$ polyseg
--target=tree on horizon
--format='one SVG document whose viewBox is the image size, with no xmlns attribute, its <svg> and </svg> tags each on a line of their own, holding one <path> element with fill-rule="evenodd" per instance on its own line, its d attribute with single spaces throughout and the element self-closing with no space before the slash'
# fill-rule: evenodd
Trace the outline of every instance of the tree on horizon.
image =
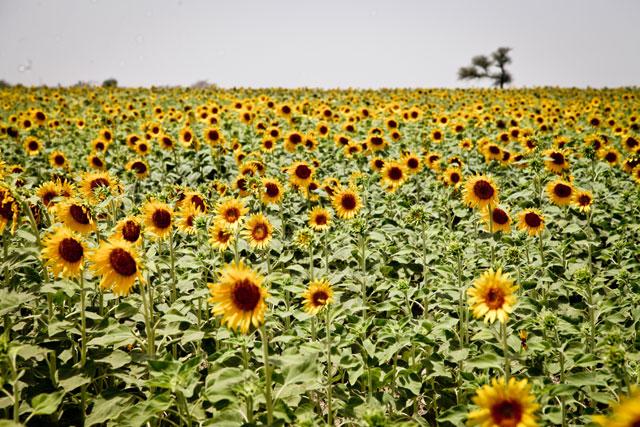
<svg viewBox="0 0 640 427">
<path fill-rule="evenodd" d="M 481 79 L 488 78 L 493 81 L 493 85 L 502 88 L 507 84 L 511 83 L 513 79 L 511 73 L 504 67 L 508 64 L 512 62 L 509 53 L 512 49 L 508 47 L 500 47 L 489 56 L 484 55 L 480 55 L 473 57 L 470 66 L 462 67 L 458 70 L 458 80 L 464 80 Z"/>
</svg>

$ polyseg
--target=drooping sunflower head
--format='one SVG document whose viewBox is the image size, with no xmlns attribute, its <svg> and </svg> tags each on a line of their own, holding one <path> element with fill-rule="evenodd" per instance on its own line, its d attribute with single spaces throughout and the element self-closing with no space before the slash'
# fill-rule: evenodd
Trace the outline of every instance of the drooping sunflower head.
<svg viewBox="0 0 640 427">
<path fill-rule="evenodd" d="M 508 274 L 503 274 L 499 268 L 497 271 L 490 269 L 482 274 L 479 278 L 475 280 L 472 287 L 468 289 L 467 293 L 469 297 L 469 305 L 475 317 L 479 319 L 484 318 L 485 323 L 492 323 L 497 319 L 502 323 L 507 322 L 509 313 L 513 310 L 516 301 L 516 297 L 513 292 L 518 288 Z"/>
<path fill-rule="evenodd" d="M 261 194 L 260 192 L 261 199 L 264 204 L 274 204 L 279 203 L 282 199 L 283 195 L 283 191 L 282 186 L 278 180 L 273 178 L 262 178 Z"/>
<path fill-rule="evenodd" d="M 311 315 L 315 315 L 323 308 L 333 302 L 333 290 L 330 284 L 327 280 L 316 280 L 311 282 L 306 290 L 302 295 L 304 302 L 304 310 Z"/>
<path fill-rule="evenodd" d="M 137 217 L 126 217 L 118 222 L 116 226 L 115 233 L 114 237 L 123 240 L 132 244 L 140 243 L 141 239 L 140 239 L 142 232 L 142 225 L 140 221 Z"/>
<path fill-rule="evenodd" d="M 335 193 L 332 199 L 332 203 L 338 217 L 342 219 L 351 219 L 357 214 L 362 207 L 362 203 L 359 195 L 353 188 L 347 187 L 342 189 L 341 189 Z"/>
<path fill-rule="evenodd" d="M 262 286 L 263 278 L 257 273 L 241 262 L 237 264 L 227 264 L 220 272 L 218 282 L 208 285 L 211 295 L 209 302 L 213 304 L 212 311 L 215 316 L 222 316 L 222 323 L 232 330 L 239 330 L 246 334 L 251 326 L 258 327 L 264 322 L 264 317 L 267 307 L 265 300 L 269 295 L 266 289 Z"/>
<path fill-rule="evenodd" d="M 206 213 L 208 209 L 207 203 L 205 197 L 199 192 L 190 190 L 184 191 L 184 197 L 180 200 L 179 205 L 181 209 L 187 205 L 192 205 L 196 209 L 203 213 Z"/>
<path fill-rule="evenodd" d="M 544 228 L 544 223 L 545 219 L 541 211 L 537 209 L 532 208 L 530 209 L 526 209 L 518 215 L 519 220 L 518 224 L 518 228 L 527 232 L 530 236 L 534 236 L 540 234 Z"/>
<path fill-rule="evenodd" d="M 329 228 L 331 224 L 331 212 L 323 207 L 317 206 L 309 213 L 309 219 L 308 223 L 311 228 L 316 231 L 321 231 L 325 230 Z"/>
<path fill-rule="evenodd" d="M 60 189 L 58 183 L 53 181 L 48 181 L 44 183 L 37 189 L 36 194 L 40 199 L 45 207 L 49 208 L 53 208 L 55 203 L 55 199 L 60 196 Z"/>
<path fill-rule="evenodd" d="M 241 223 L 244 216 L 248 211 L 241 199 L 230 197 L 219 200 L 216 210 L 217 218 L 231 226 L 237 227 Z"/>
<path fill-rule="evenodd" d="M 566 206 L 570 204 L 574 198 L 575 192 L 573 185 L 565 180 L 558 179 L 548 183 L 546 189 L 549 197 L 553 203 L 559 206 Z"/>
<path fill-rule="evenodd" d="M 490 385 L 488 384 L 478 389 L 472 402 L 480 408 L 469 412 L 467 425 L 471 426 L 494 427 L 534 427 L 538 425 L 535 413 L 539 406 L 535 401 L 535 396 L 531 393 L 529 384 L 526 379 L 519 381 L 512 377 L 507 383 L 504 378 L 493 379 Z"/>
<path fill-rule="evenodd" d="M 498 189 L 491 177 L 483 175 L 475 175 L 475 176 L 468 178 L 465 184 L 464 195 L 464 201 L 470 207 L 483 209 L 490 205 L 496 205 L 498 201 Z"/>
<path fill-rule="evenodd" d="M 157 200 L 149 200 L 143 207 L 144 221 L 145 229 L 150 232 L 157 238 L 164 238 L 172 231 L 172 227 L 174 220 L 174 213 L 172 208 L 168 204 L 156 201 Z"/>
<path fill-rule="evenodd" d="M 125 241 L 114 239 L 115 240 L 101 242 L 98 248 L 94 250 L 90 256 L 91 264 L 91 269 L 95 275 L 101 277 L 100 284 L 100 288 L 110 290 L 117 296 L 125 296 L 129 294 L 134 284 L 136 279 L 143 281 L 140 264 L 137 253 L 132 244 Z"/>
<path fill-rule="evenodd" d="M 482 217 L 486 227 L 488 231 L 509 233 L 511 229 L 511 224 L 512 220 L 507 210 L 499 206 L 491 208 L 490 212 L 488 208 L 482 211 Z"/>
<path fill-rule="evenodd" d="M 69 198 L 58 203 L 55 207 L 55 212 L 59 221 L 72 230 L 82 233 L 90 233 L 96 229 L 96 225 L 93 219 L 89 208 L 86 204 L 75 198 Z"/>
<path fill-rule="evenodd" d="M 61 276 L 69 278 L 73 278 L 78 277 L 82 270 L 84 257 L 86 252 L 86 248 L 82 240 L 74 233 L 65 227 L 57 227 L 56 229 L 45 236 L 43 240 L 42 258 L 45 263 L 51 270 L 54 276 L 58 277 Z"/>
<path fill-rule="evenodd" d="M 261 213 L 252 216 L 248 219 L 244 227 L 242 234 L 248 241 L 252 248 L 261 249 L 267 248 L 273 236 L 273 227 L 270 221 Z"/>
</svg>

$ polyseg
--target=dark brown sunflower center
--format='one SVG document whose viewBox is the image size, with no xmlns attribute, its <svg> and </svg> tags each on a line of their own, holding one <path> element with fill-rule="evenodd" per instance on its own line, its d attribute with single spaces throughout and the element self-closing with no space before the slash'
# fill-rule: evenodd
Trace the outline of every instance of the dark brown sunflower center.
<svg viewBox="0 0 640 427">
<path fill-rule="evenodd" d="M 218 231 L 216 238 L 219 243 L 224 243 L 228 242 L 231 236 L 231 234 L 230 233 L 223 230 L 219 230 L 221 231 Z"/>
<path fill-rule="evenodd" d="M 591 203 L 591 199 L 588 195 L 584 194 L 583 194 L 578 197 L 578 203 L 582 206 L 587 206 Z"/>
<path fill-rule="evenodd" d="M 254 226 L 252 231 L 252 235 L 253 239 L 259 241 L 263 240 L 268 237 L 269 231 L 268 232 L 268 228 L 265 224 L 261 223 Z"/>
<path fill-rule="evenodd" d="M 131 254 L 124 249 L 120 248 L 116 248 L 111 251 L 109 257 L 110 263 L 112 267 L 119 275 L 128 277 L 131 276 L 137 272 L 137 265 L 135 260 Z"/>
<path fill-rule="evenodd" d="M 217 141 L 219 139 L 219 135 L 218 131 L 214 130 L 212 130 L 208 132 L 208 136 L 209 140 L 213 141 Z"/>
<path fill-rule="evenodd" d="M 434 139 L 441 139 L 442 135 L 441 132 L 437 131 L 433 134 Z"/>
<path fill-rule="evenodd" d="M 226 209 L 225 215 L 224 215 L 227 221 L 227 222 L 232 223 L 238 220 L 240 216 L 240 212 L 237 208 L 233 207 Z"/>
<path fill-rule="evenodd" d="M 491 199 L 494 195 L 495 191 L 492 185 L 487 181 L 483 180 L 479 180 L 479 181 L 475 183 L 473 189 L 474 195 L 478 198 L 482 200 L 487 200 Z"/>
<path fill-rule="evenodd" d="M 64 156 L 60 155 L 56 155 L 54 158 L 54 160 L 55 164 L 60 166 L 64 164 L 65 163 L 65 159 Z"/>
<path fill-rule="evenodd" d="M 525 214 L 524 219 L 527 226 L 534 228 L 536 228 L 540 226 L 542 221 L 539 215 L 533 212 L 529 212 Z"/>
<path fill-rule="evenodd" d="M 183 136 L 184 141 L 189 142 L 191 141 L 192 137 L 191 133 L 187 132 L 185 132 Z"/>
<path fill-rule="evenodd" d="M 326 305 L 329 296 L 328 295 L 326 291 L 322 290 L 317 290 L 319 291 L 314 292 L 312 296 L 312 302 L 314 306 L 322 306 Z"/>
<path fill-rule="evenodd" d="M 75 263 L 79 261 L 82 257 L 84 251 L 82 246 L 79 242 L 72 238 L 65 238 L 59 243 L 58 250 L 60 256 L 66 261 L 70 263 Z"/>
<path fill-rule="evenodd" d="M 42 197 L 43 204 L 48 207 L 53 199 L 58 196 L 58 193 L 54 191 L 47 191 Z"/>
<path fill-rule="evenodd" d="M 505 299 L 504 293 L 501 289 L 497 288 L 490 288 L 485 297 L 485 302 L 488 307 L 492 310 L 498 309 L 502 307 L 504 303 Z"/>
<path fill-rule="evenodd" d="M 373 137 L 372 137 L 370 141 L 374 146 L 378 146 L 383 145 L 383 140 L 381 137 L 375 136 Z"/>
<path fill-rule="evenodd" d="M 509 219 L 508 215 L 507 214 L 504 210 L 497 208 L 493 210 L 492 217 L 494 223 L 500 225 L 504 225 L 508 223 Z"/>
<path fill-rule="evenodd" d="M 246 312 L 254 310 L 257 306 L 261 297 L 260 289 L 253 282 L 248 279 L 244 279 L 236 283 L 232 291 L 232 298 L 235 306 L 239 309 Z"/>
<path fill-rule="evenodd" d="M 374 163 L 377 168 L 382 169 L 380 168 L 384 167 L 384 161 L 381 159 L 376 159 Z"/>
<path fill-rule="evenodd" d="M 39 147 L 38 143 L 34 141 L 30 141 L 32 142 L 29 142 L 28 146 L 31 151 L 34 151 L 38 149 Z"/>
<path fill-rule="evenodd" d="M 147 169 L 146 165 L 143 163 L 145 162 L 137 161 L 131 165 L 131 167 L 135 172 L 139 174 L 143 174 L 146 173 Z"/>
<path fill-rule="evenodd" d="M 96 150 L 103 151 L 105 147 L 103 142 L 97 142 L 95 146 Z"/>
<path fill-rule="evenodd" d="M 308 166 L 303 164 L 296 167 L 295 172 L 295 174 L 298 178 L 303 179 L 308 179 L 311 175 L 312 171 L 311 170 Z"/>
<path fill-rule="evenodd" d="M 302 138 L 301 135 L 297 134 L 293 134 L 289 136 L 289 141 L 294 144 L 298 144 L 302 142 Z"/>
<path fill-rule="evenodd" d="M 562 153 L 554 152 L 555 153 L 551 153 L 550 156 L 552 160 L 553 163 L 557 165 L 563 165 L 565 160 L 564 156 Z"/>
<path fill-rule="evenodd" d="M 388 176 L 391 180 L 396 181 L 402 179 L 403 175 L 402 170 L 398 167 L 393 167 L 389 168 Z"/>
<path fill-rule="evenodd" d="M 458 183 L 459 182 L 461 178 L 459 174 L 455 172 L 451 174 L 450 177 L 451 182 L 456 183 Z"/>
<path fill-rule="evenodd" d="M 77 205 L 71 205 L 69 208 L 69 213 L 74 220 L 79 224 L 86 225 L 90 223 L 90 220 L 86 210 L 84 207 Z"/>
<path fill-rule="evenodd" d="M 617 159 L 617 155 L 613 152 L 608 152 L 605 157 L 606 160 L 611 163 L 616 161 Z"/>
<path fill-rule="evenodd" d="M 523 409 L 521 404 L 517 401 L 513 400 L 505 400 L 494 404 L 491 408 L 491 414 L 494 424 L 503 427 L 516 427 L 520 422 L 522 418 Z"/>
<path fill-rule="evenodd" d="M 554 186 L 554 194 L 559 197 L 562 198 L 567 198 L 571 196 L 572 192 L 572 188 L 565 184 L 559 183 Z"/>
<path fill-rule="evenodd" d="M 494 145 L 493 145 L 489 147 L 489 151 L 493 154 L 500 154 L 500 148 Z"/>
<path fill-rule="evenodd" d="M 280 193 L 279 189 L 277 185 L 273 183 L 267 183 L 265 184 L 265 188 L 266 194 L 270 197 L 276 197 Z"/>
<path fill-rule="evenodd" d="M 320 225 L 326 225 L 327 223 L 327 216 L 323 214 L 317 214 L 315 218 L 315 224 Z"/>
<path fill-rule="evenodd" d="M 98 187 L 105 187 L 109 186 L 109 182 L 107 179 L 103 178 L 99 178 L 95 179 L 90 182 L 90 186 L 91 190 L 95 190 Z"/>
<path fill-rule="evenodd" d="M 152 215 L 152 220 L 154 224 L 157 228 L 164 229 L 168 228 L 171 224 L 171 213 L 164 209 L 156 209 Z"/>
<path fill-rule="evenodd" d="M 96 166 L 97 167 L 101 167 L 103 166 L 103 162 L 97 157 L 93 157 L 92 160 L 92 164 Z"/>
<path fill-rule="evenodd" d="M 356 208 L 357 204 L 355 196 L 351 194 L 346 194 L 342 196 L 341 201 L 341 205 L 343 209 L 348 210 L 353 210 Z"/>
<path fill-rule="evenodd" d="M 130 220 L 123 224 L 122 231 L 122 235 L 124 239 L 132 243 L 137 241 L 140 235 L 141 229 L 139 225 L 135 222 Z"/>
<path fill-rule="evenodd" d="M 418 160 L 414 158 L 410 158 L 407 162 L 408 167 L 412 169 L 416 169 L 419 165 L 419 161 Z"/>
<path fill-rule="evenodd" d="M 204 201 L 201 197 L 197 195 L 193 195 L 191 198 L 191 204 L 195 206 L 195 207 L 203 212 L 205 211 L 205 205 Z"/>
</svg>

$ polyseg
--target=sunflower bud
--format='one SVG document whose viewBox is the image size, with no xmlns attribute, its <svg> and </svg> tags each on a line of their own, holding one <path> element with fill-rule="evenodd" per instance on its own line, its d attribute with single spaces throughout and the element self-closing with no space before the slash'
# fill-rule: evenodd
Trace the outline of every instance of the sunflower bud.
<svg viewBox="0 0 640 427">
<path fill-rule="evenodd" d="M 577 285 L 583 288 L 584 288 L 588 287 L 591 283 L 591 274 L 588 268 L 582 268 L 574 272 L 574 279 Z"/>
</svg>

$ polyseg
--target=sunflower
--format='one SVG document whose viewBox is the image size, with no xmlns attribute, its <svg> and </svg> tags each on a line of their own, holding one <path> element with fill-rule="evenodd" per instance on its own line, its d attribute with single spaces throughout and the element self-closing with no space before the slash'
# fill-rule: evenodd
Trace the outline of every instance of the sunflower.
<svg viewBox="0 0 640 427">
<path fill-rule="evenodd" d="M 58 203 L 55 207 L 55 214 L 59 221 L 72 230 L 82 233 L 90 233 L 96 229 L 96 225 L 92 218 L 90 210 L 86 204 L 74 198 L 70 198 Z"/>
<path fill-rule="evenodd" d="M 37 189 L 36 194 L 40 199 L 45 207 L 50 208 L 54 207 L 54 199 L 60 196 L 60 188 L 58 182 L 48 181 L 44 183 Z"/>
<path fill-rule="evenodd" d="M 86 199 L 91 202 L 102 201 L 107 194 L 110 193 L 117 188 L 117 184 L 108 172 L 91 172 L 89 173 L 85 173 L 82 177 L 80 185 L 80 190 Z"/>
<path fill-rule="evenodd" d="M 519 381 L 511 377 L 508 382 L 503 378 L 492 380 L 491 385 L 487 384 L 478 390 L 472 401 L 481 408 L 469 412 L 467 426 L 496 427 L 534 427 L 538 425 L 536 419 L 535 412 L 539 407 L 530 391 L 530 386 L 526 379 Z"/>
<path fill-rule="evenodd" d="M 498 201 L 498 190 L 492 178 L 484 175 L 475 175 L 475 176 L 468 178 L 465 184 L 464 195 L 464 202 L 470 207 L 482 209 L 489 205 L 496 205 Z"/>
<path fill-rule="evenodd" d="M 222 134 L 219 129 L 215 128 L 209 128 L 204 130 L 204 139 L 211 147 L 218 145 L 224 144 L 224 140 Z"/>
<path fill-rule="evenodd" d="M 93 151 L 98 152 L 105 152 L 108 147 L 108 142 L 98 138 L 98 139 L 93 140 L 91 143 L 91 147 Z"/>
<path fill-rule="evenodd" d="M 193 132 L 190 128 L 186 127 L 180 131 L 179 136 L 179 141 L 183 147 L 187 148 L 193 145 L 194 143 L 194 136 Z"/>
<path fill-rule="evenodd" d="M 317 206 L 310 212 L 308 223 L 311 228 L 316 231 L 321 231 L 325 230 L 329 228 L 331 223 L 331 213 L 327 209 Z"/>
<path fill-rule="evenodd" d="M 304 300 L 304 310 L 311 315 L 316 315 L 321 309 L 329 304 L 333 302 L 333 291 L 330 283 L 326 280 L 315 280 L 310 283 L 306 291 L 301 295 Z"/>
<path fill-rule="evenodd" d="M 213 315 L 222 316 L 222 323 L 232 330 L 239 330 L 243 333 L 247 333 L 251 325 L 258 328 L 264 321 L 264 317 L 267 307 L 265 300 L 269 297 L 267 290 L 262 287 L 263 278 L 241 262 L 237 264 L 227 264 L 220 272 L 220 276 L 217 283 L 208 285 L 211 295 L 209 302 L 213 304 L 212 311 Z"/>
<path fill-rule="evenodd" d="M 87 158 L 88 165 L 92 168 L 95 169 L 100 170 L 104 170 L 106 166 L 104 161 L 103 160 L 99 155 L 94 153 L 95 154 L 90 154 Z"/>
<path fill-rule="evenodd" d="M 467 293 L 469 297 L 469 305 L 475 317 L 479 319 L 484 317 L 485 323 L 493 323 L 497 318 L 501 323 L 505 323 L 516 302 L 516 297 L 513 292 L 519 288 L 507 274 L 502 274 L 501 268 L 496 271 L 490 269 L 482 274 L 479 278 L 475 280 L 472 287 L 468 289 Z"/>
<path fill-rule="evenodd" d="M 370 164 L 371 168 L 375 171 L 379 171 L 378 172 L 382 170 L 385 164 L 385 160 L 381 157 L 375 157 L 371 159 Z"/>
<path fill-rule="evenodd" d="M 442 178 L 445 184 L 452 187 L 457 188 L 461 186 L 463 181 L 463 177 L 461 169 L 457 167 L 449 166 L 443 173 Z"/>
<path fill-rule="evenodd" d="M 24 141 L 23 146 L 25 150 L 29 156 L 34 156 L 38 155 L 43 147 L 42 144 L 37 138 L 33 137 L 29 137 Z"/>
<path fill-rule="evenodd" d="M 404 164 L 396 161 L 387 161 L 384 166 L 381 173 L 382 177 L 381 184 L 386 187 L 391 191 L 395 191 L 407 178 L 407 173 Z"/>
<path fill-rule="evenodd" d="M 212 247 L 222 252 L 227 249 L 230 244 L 234 241 L 234 234 L 229 228 L 226 222 L 218 220 L 214 224 L 213 226 L 209 228 L 209 241 Z"/>
<path fill-rule="evenodd" d="M 611 414 L 608 416 L 598 415 L 593 417 L 593 422 L 603 427 L 632 427 L 640 425 L 640 389 L 633 387 L 629 396 L 621 398 L 619 403 L 614 403 L 611 408 Z"/>
<path fill-rule="evenodd" d="M 521 230 L 525 230 L 529 235 L 534 236 L 540 234 L 544 228 L 544 217 L 540 210 L 536 209 L 526 209 L 518 215 L 519 220 L 518 227 Z"/>
<path fill-rule="evenodd" d="M 243 217 L 248 211 L 241 199 L 227 197 L 219 201 L 216 208 L 217 218 L 223 221 L 230 226 L 237 226 L 242 221 Z"/>
<path fill-rule="evenodd" d="M 566 206 L 570 204 L 573 200 L 575 191 L 573 186 L 571 183 L 564 180 L 558 179 L 549 183 L 548 182 L 546 189 L 549 197 L 553 203 L 559 206 Z"/>
<path fill-rule="evenodd" d="M 619 162 L 621 156 L 618 150 L 614 148 L 610 147 L 609 148 L 601 149 L 598 153 L 598 155 L 601 159 L 606 161 L 609 165 L 614 166 Z"/>
<path fill-rule="evenodd" d="M 78 277 L 81 272 L 83 265 L 83 261 L 86 248 L 81 239 L 73 232 L 65 227 L 57 227 L 55 231 L 51 232 L 43 238 L 42 258 L 45 263 L 52 271 L 55 277 L 64 276 L 62 277 L 73 278 Z"/>
<path fill-rule="evenodd" d="M 593 196 L 591 192 L 587 190 L 578 190 L 574 192 L 573 203 L 581 212 L 586 212 L 590 211 L 593 200 Z"/>
<path fill-rule="evenodd" d="M 274 178 L 262 178 L 262 183 L 260 195 L 261 199 L 264 204 L 276 204 L 280 202 L 283 196 L 283 191 L 282 186 L 278 180 Z"/>
<path fill-rule="evenodd" d="M 142 140 L 139 140 L 135 146 L 135 150 L 139 155 L 144 156 L 148 155 L 151 150 L 150 144 L 146 141 Z"/>
<path fill-rule="evenodd" d="M 488 208 L 482 211 L 482 217 L 486 225 L 488 231 L 498 232 L 500 231 L 506 233 L 510 232 L 512 220 L 508 212 L 504 209 L 500 207 L 496 206 L 491 208 L 491 215 Z"/>
<path fill-rule="evenodd" d="M 50 154 L 49 159 L 50 165 L 55 168 L 60 168 L 60 169 L 69 167 L 68 162 L 68 161 L 66 157 L 63 152 L 59 151 L 54 151 Z"/>
<path fill-rule="evenodd" d="M 294 163 L 288 168 L 289 174 L 289 178 L 291 183 L 300 187 L 306 187 L 311 181 L 313 179 L 314 169 L 305 162 L 300 161 Z"/>
<path fill-rule="evenodd" d="M 198 210 L 203 213 L 207 213 L 208 207 L 206 201 L 203 195 L 196 191 L 188 190 L 184 192 L 184 195 L 178 204 L 181 209 L 187 205 L 191 205 Z"/>
<path fill-rule="evenodd" d="M 545 157 L 545 166 L 551 171 L 555 173 L 559 174 L 566 170 L 570 167 L 567 157 L 567 153 L 565 150 L 557 149 L 551 149 L 547 150 L 543 153 Z"/>
<path fill-rule="evenodd" d="M 155 237 L 160 238 L 166 237 L 172 231 L 173 219 L 173 211 L 171 207 L 165 203 L 159 202 L 152 199 L 143 206 L 144 220 L 145 229 L 151 232 Z"/>
<path fill-rule="evenodd" d="M 344 188 L 335 193 L 332 199 L 332 203 L 338 217 L 342 219 L 350 219 L 354 217 L 363 206 L 359 195 L 353 188 Z"/>
<path fill-rule="evenodd" d="M 402 162 L 408 172 L 412 174 L 418 173 L 422 169 L 422 164 L 419 157 L 415 154 L 411 153 L 407 153 L 402 156 Z"/>
<path fill-rule="evenodd" d="M 126 166 L 126 170 L 133 172 L 138 179 L 142 179 L 146 178 L 149 174 L 149 166 L 147 162 L 140 158 L 134 159 L 128 162 Z"/>
<path fill-rule="evenodd" d="M 142 225 L 140 221 L 137 217 L 126 217 L 118 222 L 118 224 L 116 225 L 114 237 L 128 242 L 133 244 L 137 243 L 141 241 L 140 236 L 141 238 Z"/>
<path fill-rule="evenodd" d="M 125 296 L 129 294 L 135 282 L 136 278 L 143 282 L 140 265 L 137 253 L 132 245 L 125 241 L 115 239 L 110 241 L 104 241 L 100 243 L 99 247 L 94 250 L 90 257 L 92 270 L 96 276 L 101 276 L 100 287 L 103 289 L 109 289 L 117 296 Z"/>
<path fill-rule="evenodd" d="M 177 227 L 182 231 L 189 235 L 195 234 L 197 230 L 195 226 L 197 217 L 204 213 L 193 204 L 184 204 L 178 212 L 177 217 Z"/>
<path fill-rule="evenodd" d="M 269 220 L 261 213 L 252 216 L 248 219 L 242 232 L 242 235 L 248 240 L 251 247 L 257 249 L 263 249 L 267 248 L 272 238 L 273 232 L 273 227 Z"/>
<path fill-rule="evenodd" d="M 18 210 L 18 205 L 14 199 L 9 189 L 5 187 L 0 183 L 0 233 L 4 232 L 4 230 L 9 222 L 11 221 L 13 222 L 13 226 L 12 233 L 17 226 Z"/>
</svg>

